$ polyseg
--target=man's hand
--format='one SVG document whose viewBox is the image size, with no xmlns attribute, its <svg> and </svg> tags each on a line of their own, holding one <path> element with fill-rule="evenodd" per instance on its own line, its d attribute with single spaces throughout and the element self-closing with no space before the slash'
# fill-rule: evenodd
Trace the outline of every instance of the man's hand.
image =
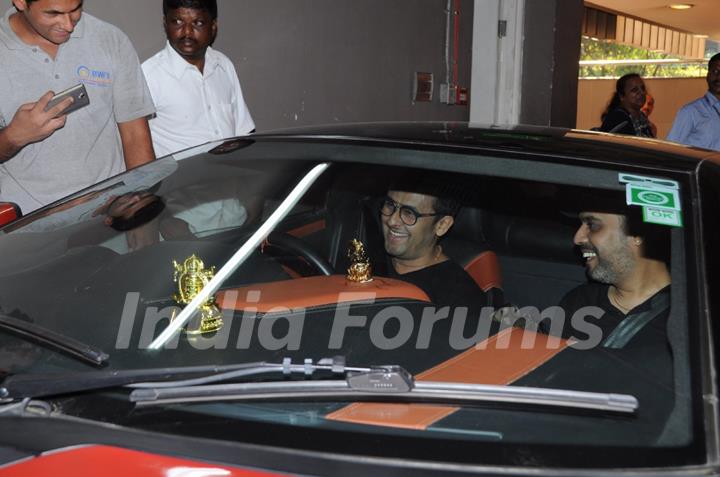
<svg viewBox="0 0 720 477">
<path fill-rule="evenodd" d="M 36 102 L 24 104 L 18 109 L 10 123 L 0 133 L 0 162 L 10 159 L 26 145 L 44 140 L 66 124 L 66 115 L 61 114 L 74 100 L 70 97 L 46 111 L 45 110 L 54 93 L 50 90 Z"/>
</svg>

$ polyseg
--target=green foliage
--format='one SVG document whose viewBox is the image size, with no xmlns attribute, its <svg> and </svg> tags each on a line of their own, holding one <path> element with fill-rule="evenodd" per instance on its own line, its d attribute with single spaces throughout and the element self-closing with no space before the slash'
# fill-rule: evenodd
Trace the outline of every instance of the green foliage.
<svg viewBox="0 0 720 477">
<path fill-rule="evenodd" d="M 629 73 L 636 73 L 644 77 L 704 77 L 707 72 L 706 64 L 663 64 L 659 65 L 626 65 L 580 66 L 580 78 L 605 77 L 619 77 Z M 631 46 L 618 44 L 613 42 L 593 39 L 583 37 L 581 44 L 581 60 L 616 60 L 639 59 L 659 59 L 678 58 L 662 52 L 653 51 Z"/>
</svg>

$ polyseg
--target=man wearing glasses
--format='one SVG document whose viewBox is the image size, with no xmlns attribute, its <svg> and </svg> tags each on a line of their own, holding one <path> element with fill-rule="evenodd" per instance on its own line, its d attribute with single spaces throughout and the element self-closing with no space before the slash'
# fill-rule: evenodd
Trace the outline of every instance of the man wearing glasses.
<svg viewBox="0 0 720 477">
<path fill-rule="evenodd" d="M 487 296 L 459 264 L 450 259 L 443 251 L 440 239 L 451 229 L 460 204 L 437 185 L 428 185 L 414 184 L 407 186 L 394 186 L 381 203 L 381 219 L 385 250 L 390 259 L 389 276 L 409 282 L 421 288 L 437 306 L 464 307 L 469 308 L 468 317 L 478 317 L 482 307 L 489 305 Z"/>
</svg>

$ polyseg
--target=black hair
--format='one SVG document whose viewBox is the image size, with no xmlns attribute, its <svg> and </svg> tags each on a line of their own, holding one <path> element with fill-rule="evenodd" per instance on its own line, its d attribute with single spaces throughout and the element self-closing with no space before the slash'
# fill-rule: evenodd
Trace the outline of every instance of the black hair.
<svg viewBox="0 0 720 477">
<path fill-rule="evenodd" d="M 163 0 L 163 15 L 167 15 L 169 10 L 174 10 L 180 8 L 186 8 L 207 11 L 213 20 L 217 19 L 218 13 L 217 0 Z"/>
<path fill-rule="evenodd" d="M 141 226 L 153 220 L 165 209 L 165 205 L 163 201 L 159 196 L 155 196 L 155 199 L 143 207 L 138 210 L 129 218 L 117 217 L 112 217 L 110 227 L 117 231 L 123 232 L 131 230 Z"/>
<path fill-rule="evenodd" d="M 708 62 L 708 68 L 710 69 L 712 64 L 715 62 L 716 62 L 720 61 L 720 53 L 716 53 L 716 54 L 712 56 Z"/>
<path fill-rule="evenodd" d="M 628 206 L 626 211 L 622 217 L 622 222 L 623 230 L 627 236 L 640 237 L 643 241 L 645 258 L 659 260 L 669 265 L 670 261 L 670 254 L 671 240 L 670 235 L 671 227 L 645 222 L 643 218 L 642 208 L 638 206 Z"/>
<path fill-rule="evenodd" d="M 435 196 L 433 207 L 438 216 L 436 216 L 436 221 L 439 220 L 444 216 L 450 216 L 454 217 L 458 214 L 461 207 L 460 202 L 456 198 L 446 195 L 442 195 L 440 196 Z"/>
<path fill-rule="evenodd" d="M 459 187 L 451 185 L 451 183 L 443 178 L 438 178 L 432 180 L 419 173 L 414 174 L 406 174 L 394 180 L 389 189 L 394 190 L 416 193 L 434 197 L 433 206 L 434 212 L 438 214 L 435 218 L 436 223 L 445 216 L 450 216 L 454 217 L 459 213 L 463 197 L 463 192 Z"/>
<path fill-rule="evenodd" d="M 612 111 L 620 106 L 620 98 L 624 93 L 626 84 L 630 79 L 635 78 L 642 78 L 638 73 L 629 73 L 619 78 L 616 82 L 616 86 L 615 91 L 612 97 L 605 110 L 601 116 L 601 120 L 604 121 L 606 116 Z"/>
</svg>

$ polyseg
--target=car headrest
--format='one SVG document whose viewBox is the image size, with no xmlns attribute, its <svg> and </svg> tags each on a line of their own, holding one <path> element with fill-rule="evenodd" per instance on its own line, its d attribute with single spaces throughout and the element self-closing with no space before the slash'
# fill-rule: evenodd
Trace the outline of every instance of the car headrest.
<svg viewBox="0 0 720 477">
<path fill-rule="evenodd" d="M 577 262 L 577 254 L 574 247 L 573 238 L 576 230 L 574 226 L 531 219 L 526 219 L 503 216 L 495 216 L 492 225 L 487 232 L 489 241 L 497 252 L 562 262 Z"/>
<path fill-rule="evenodd" d="M 484 233 L 484 229 L 488 220 L 488 213 L 480 209 L 465 207 L 460 209 L 459 213 L 456 215 L 453 226 L 448 233 L 446 237 L 451 238 L 477 242 L 486 242 L 486 238 Z"/>
</svg>

